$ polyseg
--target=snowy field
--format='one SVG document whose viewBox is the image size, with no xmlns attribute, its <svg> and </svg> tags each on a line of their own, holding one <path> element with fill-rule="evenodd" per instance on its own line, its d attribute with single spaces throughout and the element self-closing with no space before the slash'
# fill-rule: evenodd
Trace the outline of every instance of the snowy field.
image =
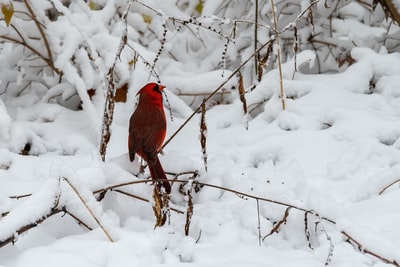
<svg viewBox="0 0 400 267">
<path fill-rule="evenodd" d="M 397 39 L 383 38 L 399 29 L 385 21 L 383 12 L 371 12 L 356 0 L 339 8 L 331 4 L 336 1 L 321 1 L 315 8 L 315 30 L 331 36 L 332 45 L 313 50 L 309 47 L 300 49 L 296 61 L 299 71 L 294 71 L 294 62 L 288 54 L 282 67 L 286 109 L 281 108 L 279 69 L 274 64 L 265 67 L 260 83 L 254 77 L 252 61 L 242 68 L 248 113 L 244 114 L 237 87 L 238 79 L 233 70 L 248 58 L 253 59 L 253 24 L 238 25 L 235 43 L 225 40 L 232 31 L 232 17 L 254 20 L 251 1 L 234 1 L 225 5 L 227 19 L 216 18 L 227 1 L 142 1 L 148 4 L 133 5 L 125 25 L 122 19 L 127 2 L 123 0 L 107 1 L 73 1 L 68 8 L 59 0 L 31 2 L 34 12 L 46 28 L 19 14 L 11 18 L 13 29 L 0 20 L 0 35 L 27 40 L 43 54 L 42 58 L 19 43 L 1 42 L 0 58 L 0 267 L 89 267 L 160 266 L 221 267 L 226 266 L 367 267 L 400 266 L 400 53 L 388 53 Z M 169 217 L 167 224 L 156 229 L 152 205 L 153 189 L 147 167 L 141 174 L 139 161 L 130 164 L 127 153 L 128 122 L 137 101 L 136 92 L 147 83 L 156 80 L 156 72 L 165 87 L 164 107 L 167 117 L 167 143 L 159 157 L 169 178 L 173 179 Z M 126 102 L 116 102 L 106 158 L 103 162 L 98 151 L 107 84 L 106 75 L 114 62 L 116 83 L 129 85 Z M 291 3 L 292 16 L 284 14 L 279 22 L 280 29 L 298 22 L 299 38 L 306 41 L 311 32 L 307 18 L 297 18 L 299 11 L 311 6 L 304 0 L 301 5 Z M 199 111 L 181 128 L 202 100 L 231 75 L 235 74 L 208 103 L 205 115 L 206 153 L 202 153 Z M 338 67 L 334 54 L 342 48 L 351 51 L 344 66 Z M 54 61 L 42 62 L 48 55 L 39 29 L 46 30 Z M 268 44 L 271 28 L 260 26 L 259 44 Z M 125 27 L 128 43 L 119 56 L 115 56 Z M 324 15 L 336 13 L 329 33 L 325 30 Z M 50 7 L 60 13 L 51 21 L 43 11 Z M 190 7 L 204 16 L 194 24 Z M 25 1 L 13 1 L 16 9 L 26 10 Z M 264 2 L 260 14 L 270 14 L 270 6 Z M 295 37 L 289 30 L 282 33 L 282 40 Z M 191 201 L 193 207 L 191 220 L 186 220 Z M 271 23 L 265 15 L 259 23 Z M 92 88 L 96 92 L 90 100 L 88 93 Z M 207 166 L 202 158 L 207 154 Z"/>
<path fill-rule="evenodd" d="M 199 114 L 165 147 L 161 160 L 167 172 L 176 174 L 197 171 L 199 182 L 225 187 L 239 192 L 295 206 L 287 211 L 287 206 L 258 200 L 249 197 L 206 186 L 192 192 L 194 206 L 189 235 L 185 236 L 185 215 L 171 211 L 169 224 L 154 230 L 154 216 L 149 203 L 112 191 L 107 193 L 101 202 L 97 202 L 91 193 L 104 187 L 146 178 L 147 174 L 136 176 L 137 164 L 127 163 L 127 130 L 129 116 L 133 109 L 134 93 L 130 94 L 131 102 L 118 103 L 106 163 L 102 162 L 98 153 L 96 136 L 91 130 L 89 116 L 83 111 L 72 111 L 58 105 L 38 101 L 26 108 L 31 96 L 7 99 L 7 109 L 2 105 L 1 128 L 0 213 L 10 212 L 0 220 L 0 240 L 10 237 L 16 229 L 34 222 L 50 212 L 56 201 L 94 230 L 90 231 L 64 212 L 49 217 L 37 226 L 15 238 L 16 242 L 0 248 L 0 266 L 28 266 L 155 266 L 163 264 L 170 266 L 321 266 L 385 266 L 385 262 L 366 253 L 374 253 L 394 263 L 400 261 L 400 230 L 399 182 L 383 190 L 400 176 L 400 54 L 378 54 L 368 49 L 353 49 L 352 56 L 357 62 L 340 74 L 308 75 L 296 73 L 294 80 L 290 80 L 293 71 L 290 62 L 284 65 L 287 110 L 282 111 L 277 91 L 278 71 L 270 72 L 247 98 L 249 109 L 262 100 L 269 100 L 245 119 L 239 100 L 210 108 L 206 114 L 208 167 L 205 172 L 199 139 Z M 118 188 L 145 199 L 151 199 L 152 188 L 151 184 L 135 184 Z M 179 184 L 174 182 L 170 207 L 186 212 L 187 200 L 179 190 Z M 167 139 L 189 115 L 183 110 L 172 112 L 173 122 L 169 118 Z M 92 217 L 69 183 L 74 186 L 114 241 L 110 241 Z M 174 76 L 164 77 L 169 97 L 173 103 Z M 210 74 L 204 83 L 216 84 L 221 78 L 219 74 Z M 27 141 L 31 143 L 29 155 L 18 154 Z M 363 252 L 348 242 L 346 234 L 358 242 Z M 302 53 L 304 60 L 312 59 L 312 53 Z M 30 197 L 8 198 L 32 193 Z M 180 175 L 178 179 L 188 179 L 191 175 Z M 186 87 L 194 82 L 187 78 Z"/>
</svg>

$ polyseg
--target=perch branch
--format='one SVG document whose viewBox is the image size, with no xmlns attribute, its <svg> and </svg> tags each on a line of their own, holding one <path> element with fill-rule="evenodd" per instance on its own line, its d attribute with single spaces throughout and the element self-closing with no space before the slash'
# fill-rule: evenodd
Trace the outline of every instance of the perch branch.
<svg viewBox="0 0 400 267">
<path fill-rule="evenodd" d="M 334 220 L 324 217 L 322 217 L 317 213 L 313 210 L 308 210 L 304 208 L 283 202 L 257 196 L 242 192 L 232 189 L 217 185 L 211 184 L 195 181 L 192 183 L 201 187 L 203 186 L 217 189 L 235 194 L 240 196 L 257 200 L 267 202 L 286 207 L 295 209 L 303 212 L 307 212 L 333 224 L 335 224 Z M 100 193 L 117 188 L 129 185 L 144 183 L 148 183 L 152 180 L 137 180 L 134 181 L 113 185 L 103 189 L 95 190 L 94 194 Z M 189 181 L 185 180 L 173 179 L 169 179 L 168 181 L 176 183 L 186 183 Z"/>
<path fill-rule="evenodd" d="M 147 199 L 130 193 L 117 189 L 114 189 L 111 191 L 115 192 L 131 197 L 145 202 L 149 203 L 151 202 Z M 169 209 L 179 214 L 184 214 L 184 212 L 180 210 L 173 208 L 171 208 Z"/>
</svg>

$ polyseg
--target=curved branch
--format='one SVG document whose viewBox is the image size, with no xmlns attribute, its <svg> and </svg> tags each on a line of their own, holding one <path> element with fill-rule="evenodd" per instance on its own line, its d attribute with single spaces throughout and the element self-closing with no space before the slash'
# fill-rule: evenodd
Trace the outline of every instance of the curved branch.
<svg viewBox="0 0 400 267">
<path fill-rule="evenodd" d="M 379 195 L 380 195 L 389 188 L 395 184 L 400 182 L 400 178 L 396 180 L 384 187 L 379 193 Z"/>
<path fill-rule="evenodd" d="M 39 32 L 42 37 L 45 47 L 47 51 L 48 59 L 49 61 L 53 62 L 53 59 L 52 54 L 48 40 L 46 35 L 43 30 L 41 23 L 37 20 L 36 15 L 33 11 L 32 7 L 30 5 L 28 0 L 24 0 L 24 3 L 27 8 L 29 13 L 30 13 L 31 17 L 35 24 Z"/>
<path fill-rule="evenodd" d="M 23 46 L 30 50 L 45 62 L 56 74 L 61 75 L 61 71 L 57 68 L 54 65 L 52 61 L 51 61 L 40 53 L 40 52 L 30 45 L 23 40 L 23 41 L 10 37 L 3 35 L 1 35 L 0 38 L 3 39 L 7 40 L 9 41 Z"/>
</svg>

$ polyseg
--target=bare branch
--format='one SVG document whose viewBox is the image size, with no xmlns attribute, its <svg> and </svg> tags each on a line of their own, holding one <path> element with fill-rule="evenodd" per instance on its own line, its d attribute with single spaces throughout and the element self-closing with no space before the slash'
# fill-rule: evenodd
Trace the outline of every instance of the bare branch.
<svg viewBox="0 0 400 267">
<path fill-rule="evenodd" d="M 86 202 L 81 195 L 77 189 L 66 177 L 63 178 L 73 190 L 76 194 L 85 207 L 96 222 L 103 231 L 107 237 L 111 242 L 115 242 L 114 241 L 111 236 L 105 228 L 100 221 L 95 215 Z"/>
<path fill-rule="evenodd" d="M 400 267 L 400 263 L 395 260 L 388 259 L 374 252 L 367 248 L 362 244 L 350 235 L 345 231 L 341 231 L 341 232 L 347 239 L 347 241 L 360 251 L 363 253 L 368 254 L 384 262 L 384 263 L 391 264 L 397 267 Z"/>
</svg>

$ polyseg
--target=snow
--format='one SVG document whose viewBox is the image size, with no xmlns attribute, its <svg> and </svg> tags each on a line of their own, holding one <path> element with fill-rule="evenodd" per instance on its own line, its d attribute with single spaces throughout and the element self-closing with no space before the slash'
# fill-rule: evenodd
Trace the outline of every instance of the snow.
<svg viewBox="0 0 400 267">
<path fill-rule="evenodd" d="M 184 216 L 171 211 L 170 224 L 158 229 L 153 228 L 153 216 L 150 205 L 110 191 L 102 202 L 96 202 L 91 192 L 100 188 L 137 179 L 127 157 L 125 145 L 128 114 L 117 118 L 114 124 L 109 160 L 101 164 L 90 128 L 83 126 L 91 119 L 81 111 L 72 111 L 50 103 L 33 104 L 31 110 L 19 107 L 17 98 L 8 112 L 10 118 L 1 124 L 12 132 L 9 145 L 2 144 L 1 195 L 0 202 L 1 212 L 11 212 L 0 220 L 0 236 L 2 240 L 23 223 L 35 221 L 48 213 L 56 199 L 91 227 L 93 231 L 78 226 L 71 217 L 55 215 L 33 229 L 19 236 L 16 243 L 0 249 L 0 264 L 4 266 L 100 266 L 165 265 L 214 266 L 321 266 L 328 256 L 330 244 L 323 231 L 331 238 L 334 246 L 330 266 L 381 266 L 375 258 L 358 253 L 340 233 L 345 231 L 369 249 L 389 259 L 398 260 L 400 211 L 397 204 L 399 189 L 396 184 L 379 196 L 379 191 L 398 178 L 400 155 L 396 142 L 400 135 L 399 109 L 394 94 L 382 92 L 394 90 L 390 79 L 398 79 L 399 55 L 377 54 L 371 50 L 355 49 L 353 53 L 358 62 L 340 74 L 308 75 L 297 73 L 294 80 L 284 80 L 289 92 L 295 98 L 287 100 L 287 110 L 279 112 L 279 98 L 271 98 L 263 111 L 249 121 L 248 131 L 242 124 L 239 100 L 209 109 L 206 114 L 207 136 L 208 172 L 203 171 L 198 126 L 199 115 L 165 148 L 161 160 L 166 171 L 177 173 L 187 171 L 199 170 L 199 181 L 316 211 L 321 216 L 336 221 L 335 225 L 309 214 L 310 225 L 318 221 L 321 225 L 315 234 L 311 226 L 313 251 L 309 248 L 304 231 L 304 213 L 291 208 L 286 224 L 281 226 L 280 232 L 267 236 L 259 247 L 256 201 L 214 188 L 204 187 L 194 194 L 194 212 L 189 236 L 184 235 Z M 266 236 L 276 222 L 282 219 L 286 207 L 259 201 L 260 230 L 262 237 Z M 69 179 L 95 214 L 115 238 L 114 242 L 110 242 L 88 212 L 76 194 L 61 177 Z M 254 102 L 275 78 L 272 72 L 247 98 Z M 127 187 L 127 191 L 149 199 L 152 186 L 141 184 Z M 174 184 L 171 199 L 174 207 L 185 211 L 185 200 L 178 191 L 178 185 Z M 189 113 L 182 112 L 172 121 L 168 121 L 168 135 L 172 135 Z M 367 77 L 377 79 L 378 91 L 370 93 L 360 81 Z M 26 140 L 32 141 L 32 155 L 22 156 L 17 154 Z M 29 198 L 8 200 L 6 196 L 33 193 Z M 132 109 L 126 104 L 117 104 L 116 113 Z M 210 74 L 211 83 L 220 77 L 218 73 Z"/>
<path fill-rule="evenodd" d="M 149 178 L 148 169 L 140 173 L 140 159 L 130 162 L 127 153 L 128 122 L 136 102 L 136 92 L 146 83 L 155 79 L 143 59 L 151 63 L 160 47 L 161 26 L 169 17 L 188 18 L 195 1 L 178 9 L 172 1 L 145 3 L 162 12 L 161 17 L 135 1 L 128 17 L 128 35 L 130 47 L 125 47 L 116 63 L 115 83 L 129 83 L 128 100 L 115 104 L 114 117 L 105 163 L 99 155 L 99 133 L 107 83 L 105 76 L 113 63 L 124 23 L 115 18 L 123 13 L 126 1 L 97 1 L 102 10 L 92 10 L 82 1 L 73 1 L 68 8 L 58 0 L 52 0 L 53 6 L 63 14 L 46 28 L 53 49 L 55 66 L 63 71 L 63 77 L 41 76 L 30 69 L 29 60 L 18 59 L 19 50 L 1 43 L 0 55 L 2 92 L 0 103 L 0 267 L 46 266 L 162 266 L 308 266 L 388 266 L 383 261 L 367 253 L 372 252 L 391 261 L 400 263 L 400 190 L 398 181 L 400 173 L 400 54 L 376 48 L 377 40 L 386 35 L 383 27 L 364 25 L 367 15 L 355 1 L 341 10 L 342 14 L 355 14 L 351 20 L 332 19 L 334 36 L 356 42 L 349 55 L 355 62 L 335 72 L 320 74 L 311 73 L 321 56 L 310 50 L 301 51 L 297 56 L 298 73 L 294 68 L 294 58 L 282 65 L 286 107 L 284 111 L 279 93 L 279 73 L 277 68 L 266 70 L 261 80 L 248 89 L 250 67 L 243 69 L 248 114 L 244 114 L 235 77 L 227 82 L 223 89 L 208 102 L 205 117 L 207 128 L 207 172 L 204 166 L 200 140 L 200 113 L 195 113 L 193 117 L 163 149 L 160 160 L 169 178 L 191 181 L 182 187 L 180 182 L 173 182 L 170 202 L 171 212 L 166 226 L 156 228 L 152 205 L 153 185 L 141 181 Z M 233 70 L 217 68 L 223 50 L 218 35 L 192 25 L 183 27 L 182 32 L 173 31 L 175 26 L 169 21 L 165 47 L 154 69 L 166 87 L 164 108 L 167 115 L 167 140 L 171 137 L 208 95 L 227 79 Z M 200 22 L 212 25 L 240 18 L 249 5 L 243 2 L 205 1 Z M 250 32 L 244 27 L 238 34 L 238 42 L 227 49 L 231 69 L 252 53 L 252 47 L 245 47 Z M 193 199 L 193 213 L 188 236 L 185 231 L 188 189 Z M 215 14 L 224 10 L 231 15 L 220 21 Z M 25 87 L 27 76 L 35 78 L 33 83 Z M 87 93 L 88 88 L 97 92 L 91 99 Z M 143 15 L 151 16 L 151 22 L 145 20 Z M 114 187 L 103 195 L 99 192 Z M 1 243 L 10 238 L 15 242 Z M 301 2 L 306 9 L 308 1 Z M 142 57 L 134 59 L 136 52 Z"/>
</svg>

